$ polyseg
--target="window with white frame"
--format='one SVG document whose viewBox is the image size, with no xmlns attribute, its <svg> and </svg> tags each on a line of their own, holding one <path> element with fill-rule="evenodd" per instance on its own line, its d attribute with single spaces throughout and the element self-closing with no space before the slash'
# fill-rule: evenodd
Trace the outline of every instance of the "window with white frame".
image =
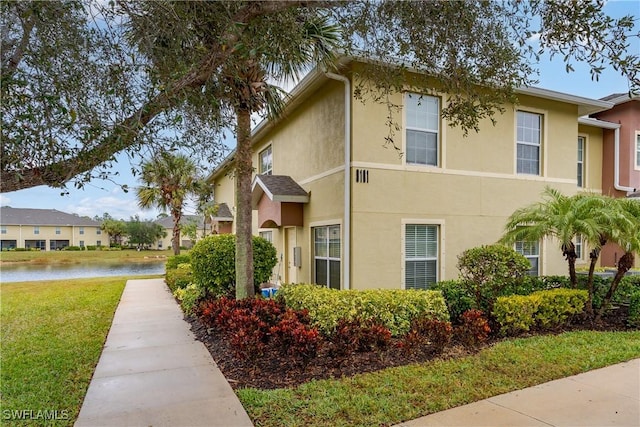
<svg viewBox="0 0 640 427">
<path fill-rule="evenodd" d="M 98 227 L 96 227 L 96 233 L 97 235 L 101 235 L 102 230 Z"/>
<path fill-rule="evenodd" d="M 640 169 L 640 133 L 636 133 L 636 169 Z"/>
<path fill-rule="evenodd" d="M 102 246 L 101 240 L 97 240 L 96 242 L 96 246 Z"/>
<path fill-rule="evenodd" d="M 517 173 L 523 174 L 540 175 L 541 167 L 541 150 L 543 115 L 524 111 L 517 111 Z"/>
<path fill-rule="evenodd" d="M 84 248 L 85 244 L 84 240 L 80 240 L 79 242 L 79 246 L 83 248 Z"/>
<path fill-rule="evenodd" d="M 82 235 L 84 234 L 84 227 L 79 227 L 79 234 Z"/>
<path fill-rule="evenodd" d="M 586 149 L 585 141 L 586 141 L 585 137 L 579 136 L 577 142 L 577 186 L 582 188 L 586 186 L 584 181 L 585 177 L 585 164 L 584 160 L 585 156 L 585 147 Z"/>
<path fill-rule="evenodd" d="M 517 241 L 515 244 L 515 250 L 524 256 L 528 259 L 531 265 L 531 269 L 528 271 L 528 275 L 533 276 L 538 276 L 540 273 L 539 267 L 540 253 L 540 249 L 539 242 L 523 241 Z"/>
<path fill-rule="evenodd" d="M 40 234 L 40 227 L 38 226 L 34 226 L 33 233 L 33 234 L 37 235 Z"/>
<path fill-rule="evenodd" d="M 59 227 L 55 227 L 55 233 L 56 235 L 60 235 L 61 233 L 61 228 Z"/>
<path fill-rule="evenodd" d="M 404 256 L 405 272 L 404 277 L 405 289 L 426 289 L 438 280 L 438 235 L 439 227 L 436 225 L 418 224 L 405 224 L 405 238 L 404 242 L 405 246 Z"/>
<path fill-rule="evenodd" d="M 575 247 L 575 251 L 577 259 L 583 259 L 584 254 L 583 249 L 584 251 L 583 243 L 583 239 L 581 235 L 576 235 L 575 237 L 575 241 L 574 245 Z"/>
<path fill-rule="evenodd" d="M 7 234 L 7 228 L 4 224 L 3 226 L 0 226 L 0 234 Z"/>
<path fill-rule="evenodd" d="M 273 232 L 271 231 L 260 231 L 258 235 L 271 243 L 273 243 Z"/>
<path fill-rule="evenodd" d="M 270 144 L 267 148 L 259 153 L 259 173 L 263 175 L 272 175 L 272 147 Z"/>
<path fill-rule="evenodd" d="M 341 233 L 339 224 L 329 226 L 313 227 L 312 231 L 314 243 L 314 283 L 321 285 L 340 290 L 341 286 Z"/>
<path fill-rule="evenodd" d="M 440 101 L 438 97 L 423 95 L 412 93 L 405 94 L 406 136 L 406 164 L 412 164 L 438 166 L 439 163 Z"/>
</svg>

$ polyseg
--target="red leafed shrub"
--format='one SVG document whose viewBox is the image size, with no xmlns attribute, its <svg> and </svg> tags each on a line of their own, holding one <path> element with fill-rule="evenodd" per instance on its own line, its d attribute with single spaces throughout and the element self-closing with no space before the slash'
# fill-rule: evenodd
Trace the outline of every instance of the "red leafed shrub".
<svg viewBox="0 0 640 427">
<path fill-rule="evenodd" d="M 486 318 L 481 310 L 472 309 L 464 312 L 460 317 L 460 324 L 456 329 L 456 333 L 457 339 L 465 345 L 470 347 L 474 347 L 481 343 L 486 341 L 491 331 L 490 327 Z"/>
<path fill-rule="evenodd" d="M 236 309 L 232 311 L 228 324 L 231 332 L 230 337 L 230 341 L 236 353 L 239 358 L 246 358 L 254 360 L 259 357 L 263 356 L 268 344 L 268 338 L 269 326 L 256 315 L 251 313 L 248 313 L 246 309 Z"/>
<path fill-rule="evenodd" d="M 428 348 L 439 354 L 449 343 L 453 334 L 453 330 L 450 322 L 438 321 L 440 320 L 424 317 L 420 317 L 413 320 L 409 332 L 403 336 L 398 345 L 408 353 L 424 350 Z"/>
<path fill-rule="evenodd" d="M 371 320 L 366 321 L 341 319 L 337 324 L 335 332 L 328 337 L 329 345 L 329 354 L 333 357 L 339 358 L 344 357 L 357 351 L 361 352 L 386 349 L 391 341 L 391 333 L 389 329 L 382 325 Z"/>
<path fill-rule="evenodd" d="M 256 298 L 237 300 L 225 297 L 221 297 L 216 299 L 204 301 L 199 307 L 196 314 L 204 325 L 210 328 L 214 328 L 224 333 L 234 330 L 229 323 L 233 321 L 234 310 L 240 310 L 246 313 L 250 313 L 254 314 L 262 321 L 270 326 L 276 324 L 279 318 L 286 309 L 282 304 L 275 301 Z"/>
<path fill-rule="evenodd" d="M 316 356 L 321 343 L 321 338 L 317 329 L 311 328 L 308 324 L 308 316 L 306 312 L 300 312 L 289 309 L 280 318 L 278 323 L 270 328 L 270 333 L 274 345 L 283 354 L 299 358 L 304 366 L 308 364 L 310 360 Z"/>
</svg>

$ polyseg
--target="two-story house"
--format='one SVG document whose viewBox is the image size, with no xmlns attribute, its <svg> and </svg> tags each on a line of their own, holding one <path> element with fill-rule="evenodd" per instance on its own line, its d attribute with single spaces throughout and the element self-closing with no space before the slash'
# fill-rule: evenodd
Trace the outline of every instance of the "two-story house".
<svg viewBox="0 0 640 427">
<path fill-rule="evenodd" d="M 569 195 L 581 190 L 603 192 L 603 129 L 598 121 L 579 123 L 578 118 L 610 109 L 614 103 L 536 88 L 523 88 L 518 91 L 519 105 L 507 105 L 494 126 L 489 119 L 481 122 L 480 131 L 465 137 L 460 129 L 449 126 L 441 111 L 447 104 L 447 94 L 410 91 L 395 93 L 390 101 L 401 106 L 396 141 L 403 155 L 383 144 L 389 132 L 386 106 L 372 102 L 362 102 L 353 97 L 352 70 L 361 64 L 350 61 L 340 75 L 315 70 L 305 77 L 292 92 L 285 115 L 278 120 L 261 122 L 254 130 L 253 231 L 272 241 L 281 256 L 275 272 L 283 283 L 319 283 L 336 289 L 399 288 L 424 288 L 434 281 L 457 278 L 457 256 L 468 248 L 493 243 L 501 237 L 507 217 L 517 209 L 539 200 L 544 187 L 551 186 Z M 555 241 L 519 242 L 514 246 L 532 262 L 532 274 L 566 274 L 566 264 Z M 212 174 L 216 201 L 228 205 L 234 217 L 233 153 Z"/>
<path fill-rule="evenodd" d="M 0 238 L 2 250 L 19 248 L 48 250 L 59 250 L 69 246 L 109 246 L 109 235 L 101 229 L 101 223 L 88 218 L 51 209 L 27 209 L 4 206 L 0 208 Z"/>
</svg>

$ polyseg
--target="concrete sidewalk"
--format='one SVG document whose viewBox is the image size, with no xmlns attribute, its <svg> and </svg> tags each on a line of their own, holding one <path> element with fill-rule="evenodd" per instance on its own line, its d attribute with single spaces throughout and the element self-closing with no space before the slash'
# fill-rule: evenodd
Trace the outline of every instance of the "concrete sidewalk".
<svg viewBox="0 0 640 427">
<path fill-rule="evenodd" d="M 566 427 L 604 427 L 615 426 L 636 427 L 640 426 L 640 358 L 631 361 L 542 384 L 433 414 L 397 425 L 396 427 L 457 426 L 528 427 L 547 426 Z"/>
<path fill-rule="evenodd" d="M 252 426 L 251 421 L 225 378 L 215 364 L 205 346 L 194 338 L 187 323 L 183 319 L 183 314 L 162 279 L 128 280 L 119 304 L 100 359 L 91 382 L 75 426 L 208 426 L 213 427 Z"/>
</svg>

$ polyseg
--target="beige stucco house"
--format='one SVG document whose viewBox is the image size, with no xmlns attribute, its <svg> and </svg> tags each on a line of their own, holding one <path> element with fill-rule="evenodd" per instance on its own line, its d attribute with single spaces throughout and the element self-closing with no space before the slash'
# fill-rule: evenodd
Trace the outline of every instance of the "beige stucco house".
<svg viewBox="0 0 640 427">
<path fill-rule="evenodd" d="M 536 88 L 523 88 L 518 91 L 519 105 L 505 105 L 505 113 L 497 115 L 495 127 L 489 120 L 481 122 L 480 131 L 464 137 L 462 130 L 450 127 L 441 113 L 448 100 L 445 93 L 396 92 L 391 101 L 401 107 L 396 143 L 401 146 L 402 155 L 384 145 L 384 137 L 389 134 L 386 106 L 371 102 L 363 103 L 353 97 L 351 71 L 357 64 L 348 61 L 340 75 L 313 71 L 294 89 L 285 115 L 280 120 L 263 122 L 254 129 L 253 231 L 272 241 L 280 255 L 280 263 L 274 270 L 274 279 L 287 283 L 299 282 L 323 284 L 336 289 L 399 288 L 424 288 L 434 281 L 457 278 L 457 256 L 467 248 L 494 243 L 501 237 L 506 219 L 515 210 L 538 200 L 546 185 L 568 194 L 584 191 L 603 192 L 603 133 L 607 125 L 595 119 L 579 119 L 611 108 L 614 103 Z M 566 274 L 566 264 L 555 241 L 519 242 L 514 246 L 532 262 L 532 274 Z M 228 204 L 234 217 L 233 154 L 212 173 L 216 202 Z M 587 264 L 584 247 L 581 262 Z"/>
<path fill-rule="evenodd" d="M 59 250 L 69 246 L 87 247 L 92 246 L 109 246 L 109 235 L 101 229 L 101 223 L 92 219 L 51 209 L 27 209 L 4 206 L 0 208 L 0 231 L 1 249 L 7 249 L 24 248 L 46 250 Z"/>
<path fill-rule="evenodd" d="M 180 223 L 185 226 L 191 224 L 195 224 L 196 228 L 196 239 L 194 240 L 184 232 L 181 232 L 180 245 L 181 247 L 190 248 L 200 239 L 205 235 L 210 234 L 205 227 L 204 221 L 202 216 L 192 215 L 183 215 Z M 167 217 L 156 220 L 155 223 L 161 225 L 165 231 L 165 237 L 157 241 L 151 248 L 161 250 L 172 248 L 173 229 L 174 223 L 172 217 L 168 216 Z"/>
</svg>

